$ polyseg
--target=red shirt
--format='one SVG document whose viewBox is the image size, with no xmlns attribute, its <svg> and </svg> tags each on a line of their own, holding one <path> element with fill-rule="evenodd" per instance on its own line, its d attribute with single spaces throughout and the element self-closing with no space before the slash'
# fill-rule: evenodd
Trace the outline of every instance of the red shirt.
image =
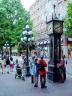
<svg viewBox="0 0 72 96">
<path fill-rule="evenodd" d="M 39 59 L 39 64 L 44 67 L 46 67 L 47 67 L 47 65 L 45 61 L 46 60 L 41 59 L 40 61 Z M 41 75 L 45 75 L 47 73 L 45 69 L 45 68 L 43 69 L 45 70 L 39 70 L 39 74 Z"/>
</svg>

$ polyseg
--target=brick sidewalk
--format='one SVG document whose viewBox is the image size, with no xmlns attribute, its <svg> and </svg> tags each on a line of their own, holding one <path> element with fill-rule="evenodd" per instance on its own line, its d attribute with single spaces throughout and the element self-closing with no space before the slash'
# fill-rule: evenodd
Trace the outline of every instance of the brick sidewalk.
<svg viewBox="0 0 72 96">
<path fill-rule="evenodd" d="M 4 75 L 0 74 L 0 96 L 72 96 L 72 77 L 68 76 L 67 75 L 67 79 L 66 82 L 61 84 L 59 83 L 47 82 L 47 89 L 41 89 L 39 84 L 39 87 L 38 88 L 34 88 L 34 85 L 31 84 L 31 82 L 30 78 L 26 78 L 26 81 L 25 82 L 20 79 L 16 79 L 15 80 L 14 75 L 8 74 Z"/>
<path fill-rule="evenodd" d="M 31 84 L 31 82 L 30 78 L 26 78 L 25 82 L 20 79 L 16 79 L 14 78 L 14 74 L 4 74 L 2 75 L 0 71 L 0 96 L 72 96 L 72 75 L 68 74 L 67 73 L 67 78 L 66 82 L 61 84 L 62 83 L 56 83 L 50 82 L 48 79 L 47 85 L 47 89 L 42 89 L 40 88 L 40 84 L 39 82 L 39 87 L 38 88 L 34 88 L 34 86 L 35 85 Z M 67 71 L 68 69 L 71 74 L 72 72 L 72 70 L 70 69 L 72 65 L 71 66 L 72 62 L 70 58 L 68 62 L 68 63 L 66 67 L 67 67 Z"/>
</svg>

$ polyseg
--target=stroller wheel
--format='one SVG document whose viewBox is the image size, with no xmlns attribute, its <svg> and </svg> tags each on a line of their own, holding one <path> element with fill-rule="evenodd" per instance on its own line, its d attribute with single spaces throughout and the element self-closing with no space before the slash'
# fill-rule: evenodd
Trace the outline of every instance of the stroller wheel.
<svg viewBox="0 0 72 96">
<path fill-rule="evenodd" d="M 19 78 L 21 78 L 20 74 L 18 77 Z"/>
<path fill-rule="evenodd" d="M 25 80 L 25 79 L 22 75 L 22 80 L 26 81 Z"/>
</svg>

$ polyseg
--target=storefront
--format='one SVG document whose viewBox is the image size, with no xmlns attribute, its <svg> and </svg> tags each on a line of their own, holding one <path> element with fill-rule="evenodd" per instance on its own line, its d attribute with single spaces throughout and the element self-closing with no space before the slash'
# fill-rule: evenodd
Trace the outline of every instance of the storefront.
<svg viewBox="0 0 72 96">
<path fill-rule="evenodd" d="M 45 58 L 49 58 L 49 41 L 45 40 L 40 40 L 37 44 L 37 52 L 39 57 L 43 56 Z"/>
<path fill-rule="evenodd" d="M 68 44 L 67 42 L 68 48 L 68 56 L 71 57 L 72 57 L 72 38 L 68 38 Z"/>
</svg>

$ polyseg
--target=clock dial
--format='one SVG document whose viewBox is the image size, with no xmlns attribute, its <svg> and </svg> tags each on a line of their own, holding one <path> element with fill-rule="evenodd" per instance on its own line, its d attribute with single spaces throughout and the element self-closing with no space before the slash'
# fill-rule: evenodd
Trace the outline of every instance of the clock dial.
<svg viewBox="0 0 72 96">
<path fill-rule="evenodd" d="M 60 23 L 59 22 L 55 22 L 57 23 L 54 23 L 54 29 L 56 29 L 60 27 Z"/>
<path fill-rule="evenodd" d="M 48 34 L 49 34 L 53 33 L 53 23 L 52 22 L 48 24 Z"/>
<path fill-rule="evenodd" d="M 56 28 L 53 30 L 57 33 L 60 33 L 60 27 Z"/>
<path fill-rule="evenodd" d="M 63 31 L 62 23 L 58 22 L 57 21 L 54 25 L 54 32 L 57 33 L 62 33 Z"/>
<path fill-rule="evenodd" d="M 48 22 L 48 34 L 57 33 L 63 33 L 63 21 L 55 20 Z"/>
</svg>

